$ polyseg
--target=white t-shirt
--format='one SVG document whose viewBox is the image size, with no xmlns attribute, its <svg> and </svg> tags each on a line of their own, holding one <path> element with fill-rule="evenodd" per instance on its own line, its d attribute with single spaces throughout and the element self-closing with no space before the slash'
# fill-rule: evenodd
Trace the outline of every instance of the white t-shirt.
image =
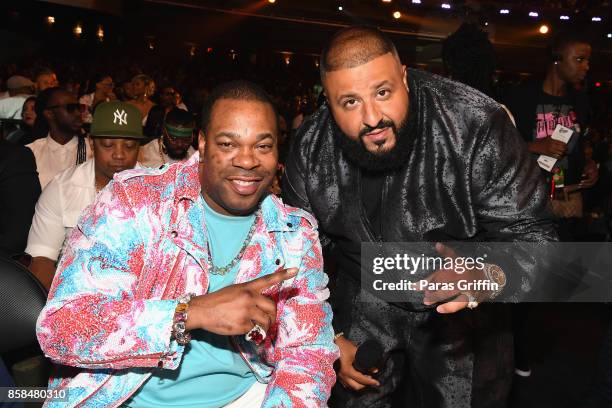
<svg viewBox="0 0 612 408">
<path fill-rule="evenodd" d="M 76 226 L 82 210 L 94 201 L 96 195 L 95 182 L 95 171 L 94 160 L 92 159 L 77 166 L 73 166 L 56 175 L 43 190 L 36 205 L 34 215 L 28 237 L 26 252 L 35 257 L 41 256 L 53 260 L 57 260 L 65 239 L 71 230 Z"/>
<path fill-rule="evenodd" d="M 94 202 L 97 193 L 95 186 L 95 162 L 93 158 L 77 166 L 72 166 L 56 175 L 43 190 L 35 207 L 35 212 L 29 232 L 26 250 L 33 257 L 42 256 L 57 261 L 64 242 L 73 228 L 75 228 L 84 209 Z M 140 168 L 138 162 L 134 168 Z"/>
<path fill-rule="evenodd" d="M 158 138 L 153 140 L 140 148 L 138 162 L 144 167 L 158 168 L 166 163 L 174 163 L 178 161 L 170 158 L 167 154 L 162 152 L 160 157 L 160 143 L 161 139 Z M 195 153 L 195 149 L 190 145 L 187 152 L 187 156 L 182 161 L 186 161 Z"/>
<path fill-rule="evenodd" d="M 40 184 L 43 189 L 58 173 L 76 164 L 78 141 L 76 136 L 64 145 L 59 144 L 48 135 L 46 138 L 39 139 L 28 145 L 34 154 L 39 175 Z M 89 142 L 85 141 L 86 149 L 86 160 L 90 159 L 92 155 Z"/>
</svg>

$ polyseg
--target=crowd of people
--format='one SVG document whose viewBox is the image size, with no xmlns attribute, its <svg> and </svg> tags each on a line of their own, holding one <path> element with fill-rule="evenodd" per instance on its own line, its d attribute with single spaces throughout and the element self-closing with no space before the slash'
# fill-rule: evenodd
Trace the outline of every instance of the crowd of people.
<svg viewBox="0 0 612 408">
<path fill-rule="evenodd" d="M 476 25 L 464 24 L 443 42 L 444 77 L 410 68 L 384 33 L 370 27 L 350 27 L 337 32 L 320 55 L 320 84 L 313 78 L 280 78 L 258 69 L 211 74 L 197 64 L 157 66 L 120 63 L 103 70 L 64 61 L 4 66 L 0 99 L 0 255 L 22 261 L 49 292 L 48 302 L 38 322 L 38 336 L 43 353 L 58 366 L 49 385 L 52 389 L 79 389 L 67 405 L 144 407 L 179 406 L 234 407 L 327 406 L 342 407 L 503 407 L 507 404 L 514 375 L 529 377 L 532 368 L 524 346 L 526 307 L 510 309 L 492 300 L 517 301 L 527 292 L 544 260 L 525 255 L 519 275 L 501 259 L 461 276 L 494 283 L 498 290 L 426 290 L 423 298 L 397 303 L 379 298 L 362 288 L 362 243 L 410 242 L 436 242 L 435 251 L 448 258 L 457 256 L 445 241 L 611 241 L 612 204 L 612 137 L 605 114 L 590 102 L 584 89 L 592 52 L 588 39 L 575 32 L 561 33 L 550 43 L 545 77 L 508 90 L 496 83 L 495 48 Z M 375 338 L 386 355 L 385 364 L 365 369 L 355 363 L 360 346 Z M 424 280 L 451 281 L 454 271 L 441 270 Z M 603 406 L 604 394 L 591 396 L 592 407 Z M 65 406 L 49 400 L 47 406 Z"/>
</svg>

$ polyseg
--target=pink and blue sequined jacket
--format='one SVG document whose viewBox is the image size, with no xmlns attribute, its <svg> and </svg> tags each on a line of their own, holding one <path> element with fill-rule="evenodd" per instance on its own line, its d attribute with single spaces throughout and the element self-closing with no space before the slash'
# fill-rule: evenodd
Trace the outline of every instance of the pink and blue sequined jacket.
<svg viewBox="0 0 612 408">
<path fill-rule="evenodd" d="M 149 377 L 156 366 L 175 370 L 180 364 L 184 348 L 171 339 L 172 320 L 178 297 L 184 293 L 205 294 L 208 287 L 207 237 L 198 176 L 198 153 L 188 161 L 159 169 L 140 169 L 120 173 L 99 195 L 94 203 L 87 208 L 70 236 L 57 270 L 47 303 L 38 320 L 37 333 L 41 348 L 49 358 L 63 366 L 50 380 L 50 389 L 67 389 L 70 403 L 47 401 L 46 407 L 117 407 L 130 397 Z M 321 249 L 314 218 L 304 211 L 286 206 L 275 196 L 269 195 L 261 202 L 262 217 L 240 264 L 236 284 L 275 272 L 280 267 L 299 267 L 298 276 L 268 290 L 267 294 L 277 301 L 277 323 L 270 330 L 264 344 L 258 347 L 239 336 L 232 337 L 232 342 L 260 381 L 268 384 L 263 407 L 324 407 L 335 379 L 333 364 L 338 356 L 331 325 L 332 313 L 328 302 L 327 276 L 323 273 Z"/>
</svg>

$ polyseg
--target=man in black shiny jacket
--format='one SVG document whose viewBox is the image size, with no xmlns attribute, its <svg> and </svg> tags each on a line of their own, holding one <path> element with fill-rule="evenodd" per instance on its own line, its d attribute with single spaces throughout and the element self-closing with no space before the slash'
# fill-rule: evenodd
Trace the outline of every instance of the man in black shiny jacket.
<svg viewBox="0 0 612 408">
<path fill-rule="evenodd" d="M 455 293 L 456 299 L 445 303 L 432 301 L 395 303 L 383 301 L 360 287 L 361 244 L 374 242 L 509 241 L 543 242 L 557 239 L 547 208 L 545 187 L 537 166 L 501 105 L 470 87 L 401 65 L 395 46 L 378 30 L 364 27 L 349 27 L 336 34 L 321 55 L 321 74 L 327 101 L 300 129 L 286 164 L 283 192 L 286 203 L 311 211 L 318 219 L 322 242 L 338 262 L 331 298 L 334 309 L 334 325 L 341 354 L 337 383 L 329 406 L 340 407 L 392 407 L 392 395 L 399 396 L 399 406 L 421 408 L 504 407 L 512 376 L 512 337 L 504 304 L 476 305 L 487 300 L 488 293 Z M 389 359 L 376 375 L 365 375 L 353 367 L 357 346 L 370 338 L 380 340 Z M 529 271 L 504 288 L 504 299 L 514 300 L 533 283 L 538 268 L 525 268 Z M 534 264 L 533 254 L 523 254 L 522 265 Z"/>
</svg>

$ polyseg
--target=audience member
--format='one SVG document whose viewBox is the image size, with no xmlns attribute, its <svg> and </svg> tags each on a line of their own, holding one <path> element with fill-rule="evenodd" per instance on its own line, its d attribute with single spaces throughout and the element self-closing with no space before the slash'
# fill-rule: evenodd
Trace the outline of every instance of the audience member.
<svg viewBox="0 0 612 408">
<path fill-rule="evenodd" d="M 70 231 L 77 226 L 77 222 L 84 208 L 93 202 L 98 191 L 105 187 L 115 174 L 134 167 L 137 163 L 140 142 L 143 138 L 139 110 L 130 104 L 116 102 L 108 102 L 99 105 L 94 115 L 90 137 L 90 142 L 94 157 L 79 165 L 71 167 L 58 174 L 44 189 L 37 204 L 28 238 L 26 252 L 32 256 L 31 270 L 48 289 L 54 276 L 56 264 L 63 244 Z"/>
<path fill-rule="evenodd" d="M 79 98 L 79 102 L 87 107 L 87 111 L 83 114 L 83 123 L 91 123 L 93 111 L 98 104 L 102 102 L 108 102 L 117 99 L 113 92 L 114 86 L 113 80 L 111 76 L 105 73 L 101 73 L 93 77 L 89 82 L 84 95 Z"/>
<path fill-rule="evenodd" d="M 115 88 L 114 92 L 118 100 L 126 102 L 130 101 L 134 99 L 132 83 L 131 79 L 128 81 L 123 81 Z"/>
<path fill-rule="evenodd" d="M 139 74 L 132 79 L 131 86 L 131 91 L 134 99 L 133 99 L 128 102 L 135 105 L 141 112 L 143 125 L 146 124 L 147 117 L 151 108 L 156 104 L 150 100 L 155 91 L 155 83 L 150 76 L 143 74 Z"/>
<path fill-rule="evenodd" d="M 583 82 L 589 69 L 589 63 L 591 56 L 591 46 L 583 34 L 567 31 L 559 34 L 552 40 L 549 49 L 549 63 L 544 81 L 533 81 L 508 92 L 505 101 L 516 120 L 517 127 L 533 155 L 542 164 L 540 155 L 546 156 L 550 159 L 544 164 L 551 164 L 542 170 L 547 178 L 552 207 L 558 217 L 561 239 L 565 241 L 573 241 L 577 239 L 581 224 L 583 199 L 581 190 L 591 188 L 596 184 L 598 177 L 598 170 L 594 160 L 585 160 L 583 133 L 588 124 L 588 101 L 585 94 L 575 90 L 576 86 Z M 567 144 L 552 137 L 558 129 L 570 129 L 571 137 Z"/>
<path fill-rule="evenodd" d="M 445 74 L 452 79 L 466 84 L 495 99 L 494 84 L 495 65 L 496 61 L 495 52 L 493 45 L 488 38 L 487 33 L 474 24 L 464 23 L 452 34 L 444 40 L 442 48 L 442 57 Z"/>
<path fill-rule="evenodd" d="M 7 256 L 18 253 L 23 252 L 26 246 L 27 236 L 34 212 L 34 207 L 41 191 L 36 169 L 36 164 L 32 152 L 23 146 L 14 145 L 0 140 L 0 256 Z"/>
<path fill-rule="evenodd" d="M 33 87 L 34 83 L 26 77 L 16 75 L 9 78 L 7 82 L 9 97 L 0 100 L 0 119 L 21 119 L 21 113 L 25 100 L 34 93 Z"/>
<path fill-rule="evenodd" d="M 148 115 L 144 129 L 144 132 L 146 136 L 152 139 L 159 138 L 162 134 L 164 119 L 168 112 L 177 107 L 177 97 L 176 99 L 177 92 L 175 88 L 171 86 L 165 86 L 160 89 L 159 96 L 159 103 L 151 108 Z"/>
<path fill-rule="evenodd" d="M 26 145 L 31 143 L 34 141 L 33 128 L 36 117 L 35 106 L 36 96 L 30 96 L 25 101 L 21 113 L 21 122 L 15 125 L 15 128 L 9 132 L 5 132 L 5 140 L 14 144 Z"/>
<path fill-rule="evenodd" d="M 178 108 L 174 108 L 167 113 L 162 128 L 162 136 L 147 143 L 141 150 L 140 162 L 143 166 L 157 168 L 164 164 L 188 160 L 196 151 L 192 146 L 195 129 L 195 120 L 192 114 L 184 110 Z"/>
<path fill-rule="evenodd" d="M 55 72 L 49 68 L 41 68 L 36 71 L 35 77 L 34 75 L 35 81 L 35 87 L 37 92 L 39 93 L 49 88 L 59 87 L 59 82 Z"/>
<path fill-rule="evenodd" d="M 39 94 L 36 103 L 36 117 L 34 133 L 35 137 L 47 135 L 27 145 L 33 152 L 36 160 L 41 185 L 43 189 L 58 173 L 75 164 L 81 164 L 91 157 L 91 152 L 82 133 L 82 114 L 85 109 L 84 105 L 78 103 L 75 95 L 61 88 L 47 88 Z"/>
</svg>

